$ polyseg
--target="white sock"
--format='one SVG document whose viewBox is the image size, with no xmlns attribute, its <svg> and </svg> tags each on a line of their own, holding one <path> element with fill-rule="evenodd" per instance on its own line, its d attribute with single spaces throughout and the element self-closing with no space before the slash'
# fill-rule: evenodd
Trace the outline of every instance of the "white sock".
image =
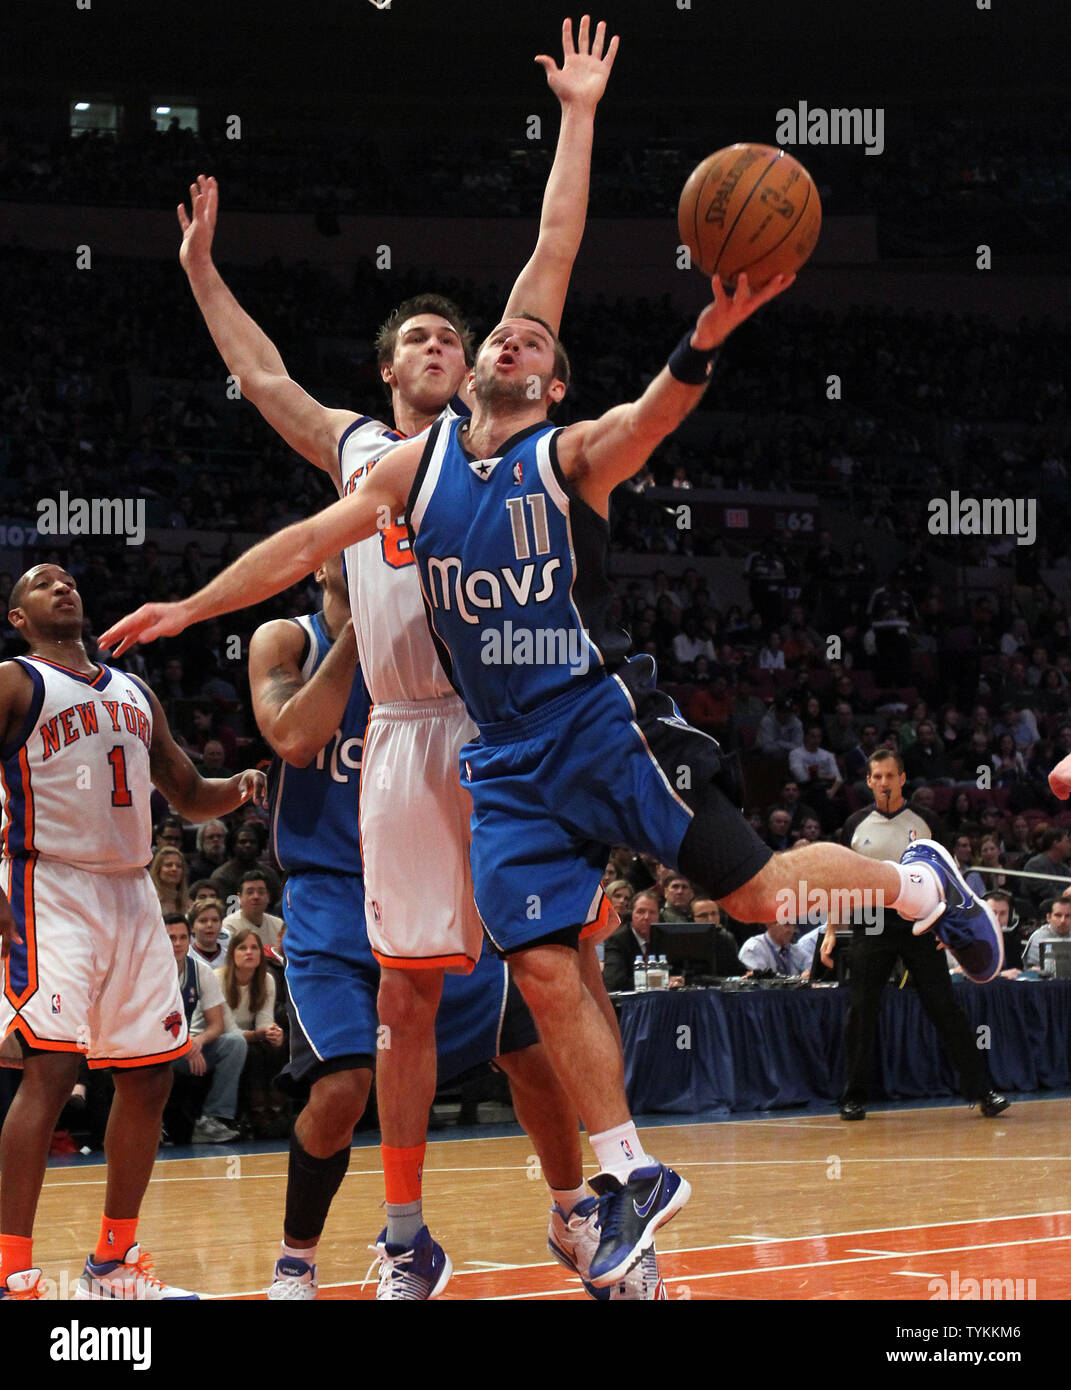
<svg viewBox="0 0 1071 1390">
<path fill-rule="evenodd" d="M 582 1182 L 578 1187 L 569 1190 L 555 1189 L 548 1184 L 548 1189 L 554 1203 L 559 1209 L 565 1218 L 568 1219 L 580 1201 L 588 1195 L 586 1185 Z"/>
<path fill-rule="evenodd" d="M 910 921 L 915 921 L 930 915 L 943 900 L 940 880 L 936 871 L 929 865 L 917 862 L 906 866 L 886 860 L 897 872 L 900 880 L 900 892 L 890 906 L 902 917 Z"/>
<path fill-rule="evenodd" d="M 610 1130 L 590 1135 L 590 1141 L 602 1172 L 610 1173 L 622 1183 L 626 1185 L 633 1170 L 655 1162 L 645 1154 L 634 1124 L 630 1121 Z"/>
<path fill-rule="evenodd" d="M 316 1263 L 318 1243 L 306 1248 L 291 1247 L 283 1240 L 280 1246 L 281 1258 L 288 1259 L 297 1259 L 305 1262 L 311 1267 Z"/>
</svg>

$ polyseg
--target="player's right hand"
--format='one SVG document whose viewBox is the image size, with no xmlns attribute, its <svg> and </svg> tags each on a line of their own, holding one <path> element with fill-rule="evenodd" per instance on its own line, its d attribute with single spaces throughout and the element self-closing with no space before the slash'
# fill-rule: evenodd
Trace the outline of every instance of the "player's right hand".
<svg viewBox="0 0 1071 1390">
<path fill-rule="evenodd" d="M 0 892 L 0 959 L 5 959 L 9 956 L 11 944 L 22 945 L 24 940 L 19 933 L 11 906 L 5 895 Z"/>
<path fill-rule="evenodd" d="M 192 219 L 188 214 L 184 204 L 180 203 L 177 208 L 178 220 L 184 237 L 180 249 L 180 262 L 187 273 L 196 266 L 209 263 L 218 207 L 218 186 L 215 178 L 199 175 L 196 182 L 190 185 Z"/>
<path fill-rule="evenodd" d="M 1050 772 L 1048 780 L 1051 790 L 1058 799 L 1065 800 L 1071 795 L 1071 754 L 1069 754 Z"/>
<path fill-rule="evenodd" d="M 144 604 L 133 613 L 122 618 L 99 637 L 98 644 L 101 649 L 110 651 L 114 657 L 120 656 L 138 642 L 145 644 L 161 637 L 178 635 L 189 625 L 185 612 L 185 605 L 180 602 Z"/>
<path fill-rule="evenodd" d="M 732 331 L 761 307 L 795 283 L 795 275 L 777 275 L 755 292 L 751 290 L 746 272 L 740 272 L 731 296 L 716 273 L 712 278 L 711 285 L 715 299 L 700 313 L 690 344 L 697 350 L 708 351 L 720 345 Z"/>
</svg>

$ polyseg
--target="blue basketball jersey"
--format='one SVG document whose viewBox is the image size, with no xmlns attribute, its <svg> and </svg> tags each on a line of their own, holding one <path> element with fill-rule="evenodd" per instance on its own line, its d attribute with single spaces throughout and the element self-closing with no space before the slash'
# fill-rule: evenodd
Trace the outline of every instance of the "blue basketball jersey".
<svg viewBox="0 0 1071 1390">
<path fill-rule="evenodd" d="M 322 871 L 363 875 L 358 828 L 359 786 L 363 741 L 370 710 L 370 699 L 358 670 L 339 730 L 306 768 L 297 768 L 275 757 L 269 775 L 269 801 L 273 851 L 280 868 L 287 873 Z M 302 676 L 308 681 L 325 658 L 332 644 L 323 625 L 322 613 L 295 619 L 305 633 L 306 643 L 301 665 Z"/>
<path fill-rule="evenodd" d="M 612 592 L 606 572 L 609 523 L 573 492 L 556 459 L 559 429 L 543 421 L 509 438 L 493 459 L 474 459 L 462 445 L 464 420 L 437 421 L 431 429 L 409 500 L 408 520 L 429 621 L 445 671 L 479 725 L 514 719 L 577 687 L 579 678 L 615 671 L 627 656 L 629 638 L 606 623 Z"/>
</svg>

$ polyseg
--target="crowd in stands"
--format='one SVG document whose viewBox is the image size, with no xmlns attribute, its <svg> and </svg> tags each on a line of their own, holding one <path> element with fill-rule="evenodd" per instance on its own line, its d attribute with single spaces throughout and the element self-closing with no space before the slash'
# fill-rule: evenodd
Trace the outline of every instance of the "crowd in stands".
<svg viewBox="0 0 1071 1390">
<path fill-rule="evenodd" d="M 524 128 L 489 138 L 486 129 L 440 131 L 434 142 L 423 139 L 383 146 L 358 122 L 341 132 L 335 119 L 328 135 L 245 133 L 241 140 L 181 128 L 176 117 L 170 129 L 28 138 L 10 120 L 0 131 L 0 199 L 169 207 L 197 173 L 210 169 L 227 182 L 230 207 L 250 211 L 316 212 L 325 231 L 339 214 L 376 213 L 468 215 L 493 207 L 496 217 L 537 216 L 552 156 L 552 138 L 529 141 Z M 965 116 L 961 110 L 884 108 L 884 149 L 874 159 L 857 147 L 810 144 L 794 149 L 816 178 L 826 214 L 872 212 L 878 215 L 883 250 L 891 256 L 962 251 L 961 233 L 982 217 L 997 235 L 1003 252 L 1047 248 L 1044 229 L 1068 208 L 1071 180 L 1066 154 L 1069 129 L 1066 109 L 1040 105 L 1028 113 Z M 599 217 L 672 217 L 686 177 L 707 151 L 681 140 L 616 141 L 611 130 L 601 138 L 591 177 L 590 214 Z M 723 125 L 773 144 L 776 124 L 771 111 L 723 115 Z"/>
</svg>

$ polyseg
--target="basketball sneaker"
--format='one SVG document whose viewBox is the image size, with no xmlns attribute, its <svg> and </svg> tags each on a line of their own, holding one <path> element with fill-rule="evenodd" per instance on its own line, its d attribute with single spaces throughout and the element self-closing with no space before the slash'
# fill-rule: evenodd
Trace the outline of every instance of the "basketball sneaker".
<svg viewBox="0 0 1071 1390">
<path fill-rule="evenodd" d="M 655 1231 L 679 1211 L 691 1196 L 691 1185 L 664 1164 L 656 1162 L 633 1171 L 626 1186 L 610 1173 L 602 1173 L 590 1180 L 590 1185 L 600 1198 L 599 1222 L 600 1242 L 590 1266 L 589 1279 L 596 1288 L 606 1288 L 622 1280 L 653 1244 Z"/>
<path fill-rule="evenodd" d="M 72 1296 L 74 1300 L 92 1300 L 199 1301 L 199 1294 L 163 1283 L 154 1275 L 152 1257 L 137 1244 L 128 1249 L 122 1260 L 95 1262 L 91 1256 L 87 1259 L 84 1271 Z"/>
<path fill-rule="evenodd" d="M 267 1300 L 272 1301 L 313 1301 L 317 1296 L 316 1266 L 294 1257 L 282 1257 L 276 1262 L 273 1281 L 267 1292 Z"/>
<path fill-rule="evenodd" d="M 37 1300 L 45 1297 L 45 1288 L 40 1268 L 32 1268 L 22 1271 L 14 1272 L 8 1275 L 5 1283 L 0 1285 L 0 1300 L 8 1299 L 15 1300 Z"/>
<path fill-rule="evenodd" d="M 444 1291 L 452 1274 L 452 1263 L 441 1247 L 433 1240 L 427 1227 L 423 1226 L 419 1231 L 412 1247 L 387 1243 L 385 1228 L 373 1249 L 377 1255 L 365 1283 L 378 1263 L 379 1271 L 376 1300 L 408 1300 L 417 1301 L 434 1299 Z"/>
<path fill-rule="evenodd" d="M 945 898 L 934 913 L 914 923 L 914 933 L 919 935 L 930 928 L 956 959 L 968 977 L 976 983 L 986 983 L 998 975 L 1004 964 L 1003 934 L 988 906 L 973 893 L 952 856 L 941 844 L 929 839 L 919 839 L 907 847 L 900 860 L 901 865 L 925 864 L 936 872 Z"/>
<path fill-rule="evenodd" d="M 557 1204 L 552 1207 L 548 1232 L 548 1248 L 560 1264 L 578 1275 L 585 1290 L 589 1296 L 599 1301 L 651 1301 L 667 1298 L 665 1287 L 659 1273 L 657 1256 L 653 1248 L 649 1249 L 621 1282 L 605 1288 L 596 1288 L 589 1279 L 591 1261 L 599 1244 L 599 1198 L 591 1197 L 582 1199 L 567 1220 Z"/>
</svg>

